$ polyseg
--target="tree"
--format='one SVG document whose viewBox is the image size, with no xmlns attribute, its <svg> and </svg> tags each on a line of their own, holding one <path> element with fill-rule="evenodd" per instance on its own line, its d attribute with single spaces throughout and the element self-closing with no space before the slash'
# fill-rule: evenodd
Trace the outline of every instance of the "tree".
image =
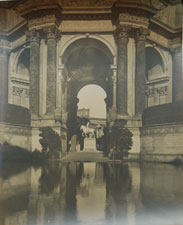
<svg viewBox="0 0 183 225">
<path fill-rule="evenodd" d="M 39 128 L 40 132 L 39 136 L 42 137 L 39 140 L 40 143 L 42 147 L 42 151 L 48 156 L 51 155 L 53 158 L 53 156 L 57 157 L 61 151 L 61 139 L 59 135 L 56 131 L 52 130 L 54 129 L 52 128 L 48 126 L 49 127 L 43 127 Z"/>
<path fill-rule="evenodd" d="M 110 147 L 112 150 L 112 157 L 119 158 L 123 158 L 124 156 L 128 156 L 128 153 L 131 148 L 133 143 L 132 141 L 132 137 L 133 135 L 129 129 L 125 127 L 127 121 L 123 119 L 116 119 L 114 122 L 114 123 L 111 128 L 109 135 L 110 135 Z"/>
</svg>

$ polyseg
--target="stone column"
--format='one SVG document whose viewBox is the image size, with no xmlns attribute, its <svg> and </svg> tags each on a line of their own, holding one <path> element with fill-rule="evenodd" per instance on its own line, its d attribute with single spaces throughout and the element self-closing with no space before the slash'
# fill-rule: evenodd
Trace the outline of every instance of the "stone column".
<svg viewBox="0 0 183 225">
<path fill-rule="evenodd" d="M 45 31 L 47 35 L 47 85 L 46 104 L 46 114 L 54 114 L 56 107 L 56 85 L 57 65 L 56 61 L 57 59 L 56 55 L 57 57 L 57 29 L 54 27 L 48 27 L 50 28 L 46 28 Z"/>
<path fill-rule="evenodd" d="M 4 108 L 8 101 L 8 67 L 10 51 L 8 47 L 9 44 L 7 40 L 3 39 L 0 39 L 0 99 L 1 109 L 6 109 Z"/>
<path fill-rule="evenodd" d="M 177 47 L 172 50 L 173 58 L 173 74 L 172 78 L 173 86 L 172 84 L 173 90 L 173 102 L 177 102 L 183 100 L 183 79 L 182 62 L 182 49 L 181 47 Z"/>
<path fill-rule="evenodd" d="M 116 67 L 113 67 L 111 68 L 113 73 L 112 77 L 113 85 L 113 101 L 112 108 L 115 109 L 116 109 L 116 88 L 117 82 L 116 81 L 117 77 L 116 72 L 117 74 Z"/>
<path fill-rule="evenodd" d="M 117 74 L 117 112 L 123 115 L 128 115 L 127 110 L 127 51 L 128 37 L 128 33 L 129 27 L 127 26 L 119 26 L 117 29 L 117 40 L 118 50 L 117 69 L 118 69 Z"/>
<path fill-rule="evenodd" d="M 31 115 L 34 115 L 39 116 L 39 98 L 40 80 L 40 36 L 38 31 L 33 30 L 33 31 L 28 32 L 28 36 L 30 43 L 30 92 L 29 90 L 30 96 L 30 109 Z"/>
<path fill-rule="evenodd" d="M 145 57 L 145 47 L 146 37 L 149 33 L 149 30 L 141 28 L 137 31 L 136 40 L 136 65 L 135 84 L 135 115 L 138 116 L 142 114 L 145 108 L 146 102 L 145 91 L 146 93 L 146 67 L 145 62 L 146 64 Z"/>
</svg>

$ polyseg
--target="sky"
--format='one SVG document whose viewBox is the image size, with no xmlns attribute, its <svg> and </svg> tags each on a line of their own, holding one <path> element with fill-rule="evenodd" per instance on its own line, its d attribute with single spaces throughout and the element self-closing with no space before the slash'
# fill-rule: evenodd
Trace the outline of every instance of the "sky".
<svg viewBox="0 0 183 225">
<path fill-rule="evenodd" d="M 104 90 L 100 86 L 91 84 L 91 85 L 84 86 L 79 92 L 77 97 L 79 98 L 78 107 L 78 109 L 85 108 L 89 108 L 90 110 L 90 117 L 101 118 L 106 118 L 106 105 L 104 101 L 105 97 L 106 99 L 106 94 Z"/>
</svg>

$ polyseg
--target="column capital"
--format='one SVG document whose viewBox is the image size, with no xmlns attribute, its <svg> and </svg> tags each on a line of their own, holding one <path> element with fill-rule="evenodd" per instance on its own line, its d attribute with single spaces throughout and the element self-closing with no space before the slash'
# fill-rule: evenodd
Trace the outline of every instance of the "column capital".
<svg viewBox="0 0 183 225">
<path fill-rule="evenodd" d="M 35 30 L 30 30 L 32 31 L 27 31 L 26 34 L 27 40 L 31 42 L 40 42 L 40 32 Z"/>
<path fill-rule="evenodd" d="M 126 25 L 118 25 L 115 31 L 115 37 L 118 41 L 118 39 L 124 39 L 122 38 L 127 39 L 129 36 L 129 32 L 131 29 L 131 27 Z"/>
<path fill-rule="evenodd" d="M 3 56 L 1 55 L 8 56 L 10 55 L 10 49 L 6 48 L 0 47 L 0 55 Z"/>
<path fill-rule="evenodd" d="M 58 27 L 52 26 L 50 27 L 45 27 L 43 30 L 46 35 L 46 40 L 50 39 L 54 39 L 59 40 L 61 37 L 61 32 L 56 28 Z"/>
<path fill-rule="evenodd" d="M 136 36 L 136 40 L 139 41 L 145 41 L 148 35 L 149 37 L 150 34 L 150 30 L 148 29 L 143 28 L 139 28 L 137 31 Z"/>
<path fill-rule="evenodd" d="M 10 46 L 9 41 L 3 38 L 0 38 L 0 55 L 4 55 L 9 56 L 10 52 Z"/>
</svg>

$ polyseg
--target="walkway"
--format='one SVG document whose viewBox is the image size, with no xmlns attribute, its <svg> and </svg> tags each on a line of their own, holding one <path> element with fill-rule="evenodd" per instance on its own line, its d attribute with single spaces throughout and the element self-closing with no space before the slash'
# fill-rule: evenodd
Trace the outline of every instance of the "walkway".
<svg viewBox="0 0 183 225">
<path fill-rule="evenodd" d="M 109 159 L 103 155 L 104 154 L 100 151 L 88 152 L 82 151 L 78 152 L 74 151 L 73 152 L 69 152 L 67 155 L 62 158 L 62 161 L 67 162 L 75 162 L 73 161 L 82 162 L 105 162 L 109 161 Z"/>
</svg>

